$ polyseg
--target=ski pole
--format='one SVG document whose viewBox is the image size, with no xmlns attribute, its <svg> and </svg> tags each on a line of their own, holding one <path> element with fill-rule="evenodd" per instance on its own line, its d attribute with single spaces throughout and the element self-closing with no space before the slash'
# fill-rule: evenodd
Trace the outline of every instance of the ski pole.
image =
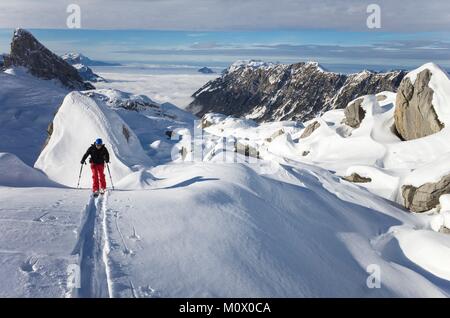
<svg viewBox="0 0 450 318">
<path fill-rule="evenodd" d="M 113 180 L 112 179 L 109 166 L 108 162 L 106 163 L 108 172 L 111 182 L 112 189 L 114 190 Z"/>
<path fill-rule="evenodd" d="M 79 176 L 77 186 L 77 190 L 79 187 L 80 181 L 82 173 L 83 165 L 84 164 L 81 164 Z"/>
</svg>

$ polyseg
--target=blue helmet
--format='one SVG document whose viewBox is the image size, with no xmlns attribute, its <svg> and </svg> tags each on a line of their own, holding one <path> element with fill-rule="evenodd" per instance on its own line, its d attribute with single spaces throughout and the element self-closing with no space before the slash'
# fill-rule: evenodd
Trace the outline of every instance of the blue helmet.
<svg viewBox="0 0 450 318">
<path fill-rule="evenodd" d="M 102 139 L 100 138 L 98 138 L 95 140 L 95 144 L 98 145 L 102 145 L 103 143 Z"/>
</svg>

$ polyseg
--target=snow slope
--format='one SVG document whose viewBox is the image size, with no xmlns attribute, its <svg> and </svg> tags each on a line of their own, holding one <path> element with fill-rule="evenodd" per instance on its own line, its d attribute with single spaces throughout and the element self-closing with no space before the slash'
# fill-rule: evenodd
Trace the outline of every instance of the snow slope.
<svg viewBox="0 0 450 318">
<path fill-rule="evenodd" d="M 56 82 L 38 79 L 27 73 L 25 69 L 19 68 L 15 68 L 0 73 L 0 152 L 7 152 L 15 154 L 28 165 L 32 166 L 36 160 L 43 146 L 47 136 L 47 126 L 52 120 L 55 112 L 62 102 L 68 90 Z"/>
<path fill-rule="evenodd" d="M 160 180 L 153 183 L 153 189 L 148 191 L 114 192 L 109 197 L 106 214 L 108 235 L 113 246 L 108 255 L 111 291 L 113 297 L 433 297 L 448 296 L 450 291 L 450 277 L 447 271 L 448 246 L 450 237 L 427 230 L 427 223 L 379 197 L 343 181 L 322 169 L 300 164 L 280 166 L 278 171 L 269 175 L 260 174 L 264 162 L 255 165 L 212 163 L 176 164 L 155 167 L 151 172 Z M 378 265 L 382 273 L 382 289 L 370 289 L 366 287 L 367 267 L 372 264 Z M 420 248 L 428 252 L 424 255 L 413 247 L 420 241 Z M 405 251 L 413 254 L 411 260 L 402 255 Z"/>
<path fill-rule="evenodd" d="M 0 186 L 21 187 L 43 187 L 47 186 L 54 187 L 58 186 L 58 184 L 48 179 L 46 175 L 39 171 L 28 166 L 24 163 L 18 158 L 14 155 L 9 153 L 0 153 Z"/>
<path fill-rule="evenodd" d="M 84 209 L 89 200 L 87 191 L 76 191 L 68 189 L 47 188 L 43 187 L 35 188 L 26 188 L 4 187 L 0 186 L 0 250 L 0 262 L 1 266 L 0 277 L 0 297 L 70 297 L 72 293 L 68 280 L 68 270 L 74 265 L 78 264 L 78 256 L 72 252 L 77 240 L 77 232 L 80 227 Z"/>
</svg>

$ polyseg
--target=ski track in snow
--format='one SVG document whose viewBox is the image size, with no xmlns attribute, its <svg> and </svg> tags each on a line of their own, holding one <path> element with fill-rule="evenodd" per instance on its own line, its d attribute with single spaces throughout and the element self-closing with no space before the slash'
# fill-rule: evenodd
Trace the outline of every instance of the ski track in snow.
<svg viewBox="0 0 450 318">
<path fill-rule="evenodd" d="M 108 255 L 110 250 L 106 221 L 107 213 L 107 203 L 109 192 L 104 195 L 97 198 L 91 197 L 89 202 L 86 207 L 85 212 L 84 221 L 79 232 L 79 239 L 75 248 L 72 254 L 79 254 L 80 278 L 80 288 L 74 291 L 73 296 L 81 298 L 104 298 L 113 297 L 113 291 L 111 281 L 111 271 L 109 267 Z"/>
</svg>

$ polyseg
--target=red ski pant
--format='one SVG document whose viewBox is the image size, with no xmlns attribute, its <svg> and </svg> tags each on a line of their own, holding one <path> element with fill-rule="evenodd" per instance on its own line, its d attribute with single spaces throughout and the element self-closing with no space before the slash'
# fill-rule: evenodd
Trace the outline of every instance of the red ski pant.
<svg viewBox="0 0 450 318">
<path fill-rule="evenodd" d="M 99 187 L 102 189 L 106 189 L 106 183 L 104 171 L 104 164 L 97 164 L 91 163 L 91 167 L 93 183 L 93 192 L 99 191 Z"/>
</svg>

